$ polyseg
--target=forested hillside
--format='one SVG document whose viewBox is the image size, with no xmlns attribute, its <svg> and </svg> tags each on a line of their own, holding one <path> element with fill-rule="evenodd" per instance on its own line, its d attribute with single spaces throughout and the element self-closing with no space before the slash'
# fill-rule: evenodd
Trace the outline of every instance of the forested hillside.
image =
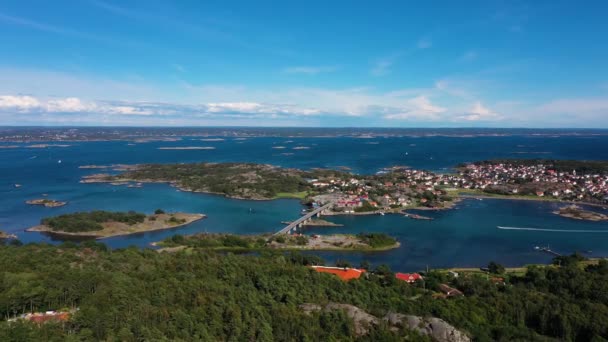
<svg viewBox="0 0 608 342">
<path fill-rule="evenodd" d="M 330 302 L 354 305 L 379 318 L 390 312 L 439 317 L 478 340 L 547 340 L 551 338 L 582 341 L 608 339 L 608 263 L 585 267 L 569 259 L 560 260 L 562 267 L 534 267 L 521 277 L 511 277 L 505 286 L 488 281 L 486 275 L 447 279 L 445 273 L 432 272 L 426 278 L 426 284 L 410 285 L 396 279 L 386 267 L 378 266 L 374 274 L 344 283 L 333 275 L 317 273 L 303 265 L 322 262 L 316 257 L 296 254 L 264 253 L 258 256 L 219 254 L 211 251 L 191 250 L 187 252 L 167 253 L 132 248 L 110 252 L 101 244 L 89 242 L 83 246 L 13 245 L 0 247 L 0 341 L 55 340 L 102 340 L 125 341 L 150 340 L 252 341 L 401 340 L 406 336 L 421 337 L 404 329 L 390 330 L 385 323 L 374 325 L 366 335 L 357 335 L 352 321 L 340 310 L 303 313 L 299 306 L 305 303 L 324 305 Z M 6 319 L 25 312 L 64 308 L 80 308 L 68 323 L 57 324 L 7 323 Z M 465 293 L 464 297 L 443 299 L 433 296 L 434 291 L 440 282 L 448 282 Z"/>
</svg>

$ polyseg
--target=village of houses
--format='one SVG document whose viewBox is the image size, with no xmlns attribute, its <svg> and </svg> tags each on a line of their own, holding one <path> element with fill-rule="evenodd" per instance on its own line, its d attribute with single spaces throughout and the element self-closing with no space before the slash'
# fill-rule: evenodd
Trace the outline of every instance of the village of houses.
<svg viewBox="0 0 608 342">
<path fill-rule="evenodd" d="M 475 190 L 479 194 L 494 194 L 508 196 L 548 197 L 558 200 L 603 204 L 608 203 L 608 174 L 579 174 L 574 170 L 570 172 L 557 172 L 549 165 L 542 164 L 529 166 L 498 163 L 484 163 L 480 164 L 469 164 L 458 169 L 456 173 L 438 174 L 432 172 L 398 167 L 369 176 L 360 176 L 354 175 L 349 179 L 330 178 L 321 180 L 317 179 L 309 180 L 320 195 L 313 196 L 313 201 L 319 203 L 335 202 L 333 213 L 353 214 L 358 213 L 372 213 L 398 211 L 408 207 L 447 208 L 452 204 L 454 199 L 451 195 L 459 192 Z"/>
</svg>

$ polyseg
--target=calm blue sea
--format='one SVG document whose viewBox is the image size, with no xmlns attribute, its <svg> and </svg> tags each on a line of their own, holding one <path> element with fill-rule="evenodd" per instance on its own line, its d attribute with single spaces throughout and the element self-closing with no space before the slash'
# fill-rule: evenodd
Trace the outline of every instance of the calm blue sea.
<svg viewBox="0 0 608 342">
<path fill-rule="evenodd" d="M 151 211 L 161 208 L 171 211 L 201 212 L 208 215 L 207 219 L 179 229 L 103 240 L 112 247 L 117 248 L 133 245 L 143 247 L 173 234 L 189 234 L 197 232 L 227 232 L 253 234 L 278 230 L 282 221 L 291 220 L 299 216 L 301 206 L 296 200 L 258 201 L 233 200 L 217 196 L 182 192 L 163 184 L 145 184 L 143 188 L 129 188 L 98 184 L 81 184 L 77 181 L 84 175 L 100 171 L 77 168 L 88 164 L 201 162 L 253 162 L 308 169 L 318 167 L 328 168 L 347 167 L 358 173 L 374 173 L 383 168 L 396 165 L 446 172 L 459 163 L 494 158 L 540 158 L 608 160 L 608 135 L 589 134 L 541 136 L 527 134 L 510 136 L 458 137 L 434 136 L 429 137 L 329 138 L 305 138 L 269 137 L 238 139 L 230 138 L 220 141 L 202 141 L 198 138 L 184 137 L 182 141 L 137 143 L 127 141 L 67 143 L 70 147 L 0 149 L 0 230 L 16 233 L 23 242 L 54 241 L 40 233 L 27 233 L 22 230 L 36 224 L 44 217 L 63 213 L 93 209 Z M 317 228 L 309 232 L 385 232 L 397 237 L 403 244 L 400 249 L 379 253 L 317 253 L 328 260 L 347 259 L 355 263 L 365 259 L 374 264 L 386 263 L 397 270 L 415 270 L 427 267 L 464 266 L 480 266 L 492 260 L 511 265 L 550 261 L 550 257 L 532 249 L 536 245 L 549 245 L 558 252 L 589 251 L 591 256 L 608 256 L 608 232 L 574 233 L 502 230 L 495 227 L 502 226 L 580 230 L 608 230 L 607 223 L 583 222 L 562 218 L 551 213 L 556 208 L 556 204 L 535 202 L 494 200 L 466 200 L 459 204 L 457 209 L 424 214 L 435 217 L 434 221 L 415 221 L 396 215 L 357 217 L 335 217 L 330 219 L 346 225 L 340 228 Z M 43 193 L 54 199 L 68 201 L 69 205 L 59 208 L 47 208 L 25 205 L 27 199 L 40 198 Z M 215 150 L 158 150 L 158 147 L 207 146 Z M 1 145 L 28 145 L 20 143 L 2 143 Z"/>
</svg>

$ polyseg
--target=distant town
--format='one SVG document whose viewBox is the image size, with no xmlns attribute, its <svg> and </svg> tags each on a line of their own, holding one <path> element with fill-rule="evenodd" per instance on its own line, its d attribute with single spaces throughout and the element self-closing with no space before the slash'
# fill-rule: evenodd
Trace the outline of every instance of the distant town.
<svg viewBox="0 0 608 342">
<path fill-rule="evenodd" d="M 370 177 L 355 176 L 346 180 L 329 179 L 321 180 L 315 179 L 310 182 L 321 195 L 314 196 L 315 201 L 324 202 L 331 200 L 335 203 L 337 210 L 352 213 L 382 209 L 387 210 L 413 206 L 417 207 L 440 208 L 450 206 L 456 196 L 469 194 L 519 197 L 602 204 L 608 203 L 608 174 L 605 169 L 606 165 L 600 162 L 581 162 L 530 160 L 512 160 L 503 162 L 488 161 L 464 165 L 458 168 L 455 174 L 438 174 L 426 171 L 395 168 Z M 571 171 L 563 171 L 566 163 L 573 163 Z"/>
</svg>

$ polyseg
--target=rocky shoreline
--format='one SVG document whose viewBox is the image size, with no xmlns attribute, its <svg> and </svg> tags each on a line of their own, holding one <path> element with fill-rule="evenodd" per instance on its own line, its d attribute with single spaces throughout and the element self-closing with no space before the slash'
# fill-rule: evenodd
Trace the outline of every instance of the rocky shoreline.
<svg viewBox="0 0 608 342">
<path fill-rule="evenodd" d="M 50 199 L 36 199 L 32 200 L 28 200 L 24 203 L 31 205 L 38 205 L 50 208 L 65 206 L 68 202 L 54 200 Z"/>
<path fill-rule="evenodd" d="M 227 198 L 242 200 L 265 201 L 275 200 L 275 198 L 264 197 L 260 196 L 256 197 L 244 197 L 236 195 L 231 195 L 223 193 L 201 190 L 194 190 L 190 188 L 179 186 L 176 182 L 168 180 L 135 179 L 124 178 L 114 179 L 108 178 L 114 176 L 107 173 L 97 173 L 81 177 L 80 183 L 86 184 L 101 183 L 106 183 L 115 186 L 142 187 L 142 183 L 157 183 L 161 184 L 163 183 L 168 184 L 180 191 L 216 195 L 223 196 Z"/>
<path fill-rule="evenodd" d="M 171 214 L 155 214 L 147 216 L 143 223 L 129 225 L 119 222 L 107 222 L 102 224 L 103 229 L 97 231 L 75 232 L 56 231 L 45 225 L 39 225 L 26 229 L 27 232 L 40 232 L 60 237 L 73 237 L 101 239 L 112 237 L 170 229 L 181 227 L 206 218 L 206 215 L 202 214 L 176 213 Z M 184 221 L 180 223 L 174 223 L 168 220 L 174 218 L 178 221 Z"/>
<path fill-rule="evenodd" d="M 14 234 L 9 234 L 2 231 L 0 231 L 0 240 L 9 239 L 15 239 L 18 237 Z"/>
<path fill-rule="evenodd" d="M 574 205 L 563 207 L 558 210 L 553 212 L 555 214 L 564 217 L 578 220 L 597 221 L 604 221 L 608 220 L 608 215 L 592 211 L 586 210 L 578 206 Z"/>
</svg>

